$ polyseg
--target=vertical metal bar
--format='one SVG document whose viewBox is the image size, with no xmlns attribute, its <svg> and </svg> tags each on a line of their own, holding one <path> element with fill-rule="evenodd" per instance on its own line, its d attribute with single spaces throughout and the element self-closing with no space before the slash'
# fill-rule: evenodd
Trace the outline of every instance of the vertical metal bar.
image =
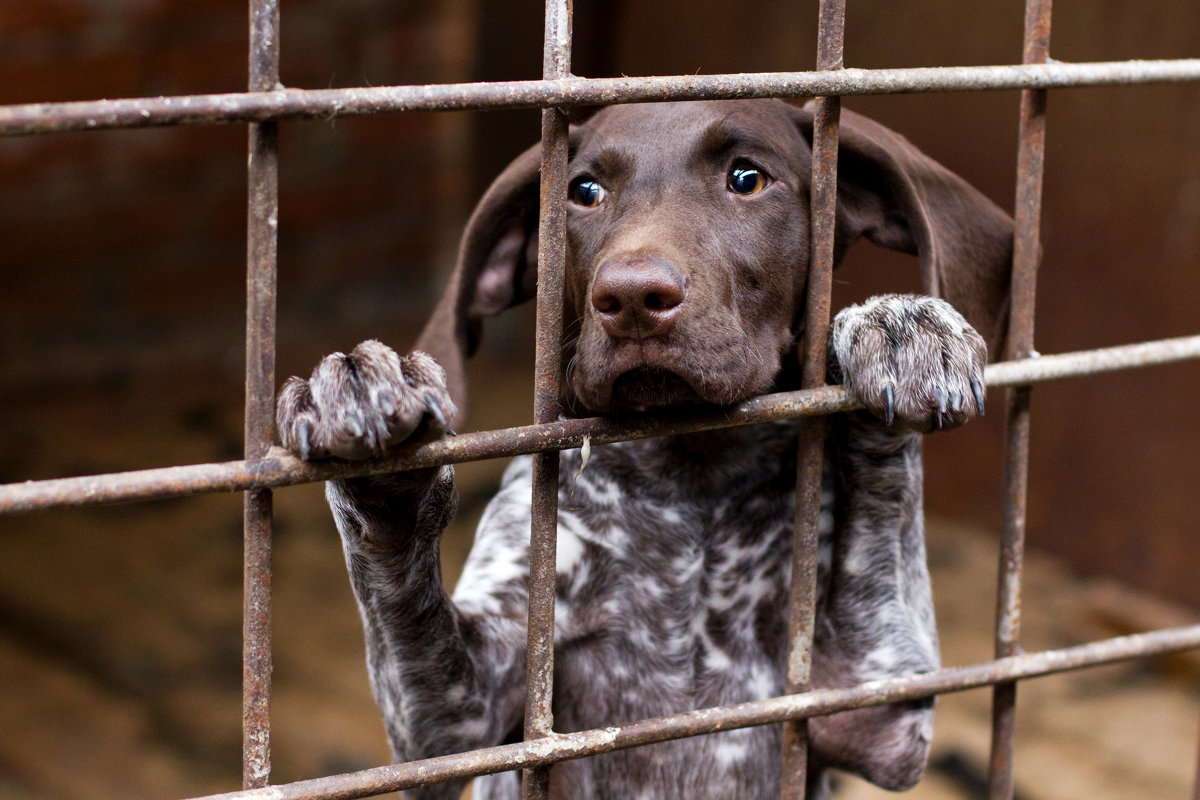
<svg viewBox="0 0 1200 800">
<path fill-rule="evenodd" d="M 819 99 L 814 124 L 812 176 L 810 207 L 810 265 L 806 289 L 805 350 L 802 367 L 802 386 L 807 389 L 824 385 L 830 312 L 837 194 L 837 167 L 840 97 L 824 97 Z M 824 457 L 825 417 L 800 419 L 792 571 L 788 608 L 788 657 L 785 690 L 788 694 L 807 691 L 811 684 L 811 649 L 813 643 L 821 490 Z M 784 724 L 780 795 L 783 800 L 804 800 L 808 776 L 807 720 Z M 820 71 L 842 69 L 845 14 L 845 0 L 824 0 L 820 3 L 817 66 Z"/>
<path fill-rule="evenodd" d="M 1021 95 L 1017 184 L 1014 215 L 1015 221 L 1011 314 L 1007 350 L 1008 359 L 1025 358 L 1032 355 L 1037 271 L 1040 258 L 1040 222 L 1045 142 L 1046 90 L 1024 90 Z M 1016 655 L 1019 649 L 1020 600 L 1026 517 L 1030 425 L 1030 387 L 1018 387 L 1008 392 L 1007 445 L 1004 475 L 1005 507 L 998 575 L 995 650 L 997 657 Z M 1015 732 L 1016 682 L 997 683 L 993 691 L 993 722 L 989 786 L 989 800 L 1010 800 L 1013 796 L 1013 755 Z M 1026 0 L 1023 63 L 1044 63 L 1048 60 L 1052 0 Z"/>
<path fill-rule="evenodd" d="M 276 257 L 278 197 L 277 123 L 250 124 L 248 146 L 247 267 L 245 458 L 251 459 L 263 457 L 272 443 L 275 367 Z M 272 491 L 255 489 L 245 494 L 244 516 L 243 703 L 243 788 L 265 787 L 270 777 L 271 585 Z M 277 0 L 251 0 L 250 12 L 249 90 L 270 90 L 279 83 L 279 13 Z"/>
<path fill-rule="evenodd" d="M 1197 758 L 1196 775 L 1193 790 L 1192 800 L 1200 800 L 1200 757 Z"/>
<path fill-rule="evenodd" d="M 540 195 L 534 416 L 537 423 L 551 422 L 560 416 L 560 402 L 563 290 L 566 247 L 565 217 L 568 128 L 566 109 L 547 108 L 542 111 L 542 162 Z M 525 720 L 525 739 L 550 736 L 553 725 L 552 703 L 559 457 L 558 452 L 536 454 L 533 465 L 533 482 Z M 543 76 L 549 80 L 570 75 L 572 0 L 546 0 Z M 524 800 L 543 800 L 549 796 L 550 767 L 525 770 L 521 792 Z"/>
</svg>

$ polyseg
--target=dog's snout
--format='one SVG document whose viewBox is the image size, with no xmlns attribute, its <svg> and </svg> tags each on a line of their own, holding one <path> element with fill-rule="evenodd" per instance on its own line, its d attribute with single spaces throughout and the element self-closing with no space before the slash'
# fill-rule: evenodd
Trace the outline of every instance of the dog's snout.
<svg viewBox="0 0 1200 800">
<path fill-rule="evenodd" d="M 601 265 L 592 288 L 591 299 L 592 305 L 606 332 L 613 337 L 642 339 L 665 334 L 674 324 L 685 298 L 685 283 L 683 275 L 671 262 L 660 258 L 612 259 Z"/>
</svg>

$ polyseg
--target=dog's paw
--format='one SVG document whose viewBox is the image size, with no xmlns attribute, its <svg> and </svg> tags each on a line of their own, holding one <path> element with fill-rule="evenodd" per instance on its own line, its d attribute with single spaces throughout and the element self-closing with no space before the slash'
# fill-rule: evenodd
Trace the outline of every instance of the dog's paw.
<svg viewBox="0 0 1200 800">
<path fill-rule="evenodd" d="M 984 411 L 983 369 L 987 358 L 986 342 L 951 305 L 940 299 L 916 295 L 881 295 L 842 310 L 835 318 L 830 332 L 830 353 L 835 371 L 839 370 L 844 383 L 871 413 L 887 422 L 923 431 L 953 428 Z"/>
<path fill-rule="evenodd" d="M 431 356 L 417 350 L 403 357 L 378 341 L 368 340 L 358 345 L 350 354 L 336 353 L 323 358 L 307 381 L 294 376 L 286 381 L 277 398 L 276 421 L 283 446 L 303 459 L 335 457 L 358 460 L 380 455 L 389 447 L 407 440 L 419 432 L 421 436 L 433 437 L 444 434 L 456 410 L 447 391 L 445 371 Z"/>
</svg>

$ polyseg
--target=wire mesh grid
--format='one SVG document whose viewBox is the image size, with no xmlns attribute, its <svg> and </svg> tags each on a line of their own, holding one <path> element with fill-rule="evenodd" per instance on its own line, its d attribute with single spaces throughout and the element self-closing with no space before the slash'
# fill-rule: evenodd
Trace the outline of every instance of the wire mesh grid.
<svg viewBox="0 0 1200 800">
<path fill-rule="evenodd" d="M 816 72 L 602 79 L 581 79 L 571 75 L 571 0 L 547 0 L 542 81 L 294 91 L 279 84 L 278 0 L 250 0 L 250 78 L 246 93 L 0 107 L 0 135 L 175 125 L 249 123 L 245 450 L 243 460 L 0 486 L 0 513 L 225 491 L 245 492 L 243 740 L 243 790 L 227 797 L 320 798 L 357 797 L 511 769 L 525 769 L 524 798 L 547 798 L 550 768 L 557 762 L 656 742 L 754 725 L 785 724 L 782 798 L 804 797 L 805 720 L 817 715 L 986 686 L 994 691 L 990 798 L 1011 798 L 1016 686 L 1021 679 L 1200 647 L 1200 626 L 1162 630 L 1029 655 L 1020 653 L 1020 596 L 1026 504 L 1031 385 L 1039 382 L 1200 358 L 1200 335 L 1035 359 L 1033 329 L 1040 222 L 1047 91 L 1052 88 L 1200 80 L 1200 59 L 1056 64 L 1049 59 L 1051 0 L 1027 0 L 1022 65 L 854 71 L 842 65 L 845 0 L 821 0 Z M 555 734 L 551 712 L 558 451 L 566 448 L 791 418 L 804 418 L 798 465 L 793 584 L 789 605 L 789 642 L 804 642 L 811 625 L 824 415 L 855 407 L 844 388 L 824 385 L 824 347 L 810 347 L 803 366 L 803 390 L 755 398 L 730 411 L 651 414 L 636 422 L 560 418 L 558 357 L 562 331 L 568 107 L 585 104 L 735 97 L 819 97 L 813 149 L 812 253 L 806 328 L 822 343 L 829 323 L 840 95 L 1021 89 L 1011 320 L 1005 362 L 987 368 L 988 387 L 1008 387 L 1005 495 L 993 661 L 838 690 L 810 690 L 804 646 L 793 646 L 785 696 L 737 705 L 704 709 L 583 732 Z M 531 426 L 466 434 L 409 449 L 367 464 L 304 463 L 272 445 L 278 192 L 278 125 L 282 120 L 415 110 L 517 107 L 543 107 L 535 414 Z M 285 485 L 527 453 L 535 453 L 525 742 L 270 787 L 271 569 L 272 490 Z"/>
</svg>

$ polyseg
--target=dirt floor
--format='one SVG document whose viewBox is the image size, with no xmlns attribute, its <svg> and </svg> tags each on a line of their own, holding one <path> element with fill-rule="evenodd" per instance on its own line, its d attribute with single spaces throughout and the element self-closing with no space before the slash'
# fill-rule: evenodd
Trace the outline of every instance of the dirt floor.
<svg viewBox="0 0 1200 800">
<path fill-rule="evenodd" d="M 0 798 L 172 798 L 235 789 L 240 779 L 241 498 L 219 495 L 145 504 L 0 517 Z M 277 492 L 273 724 L 274 782 L 283 782 L 379 765 L 388 759 L 382 729 L 367 686 L 359 624 L 334 531 L 319 486 L 305 486 Z M 1020 798 L 1044 800 L 1189 798 L 1196 765 L 1200 700 L 1200 659 L 1183 656 L 1026 682 L 1019 689 L 1016 777 Z M 0 481 L 237 458 L 240 447 L 240 389 L 237 376 L 191 376 L 186 382 L 153 375 L 6 403 L 6 424 L 0 437 Z M 1104 581 L 1073 576 L 1052 560 L 1032 552 L 1025 572 L 1023 639 L 1026 650 L 1065 646 L 1135 630 L 1194 622 L 1196 615 Z M 929 544 L 945 663 L 955 666 L 990 657 L 996 548 L 988 533 L 936 518 L 929 523 Z M 931 775 L 908 796 L 925 800 L 982 797 L 989 733 L 989 692 L 977 690 L 940 699 Z M 469 519 L 477 515 L 502 465 L 480 464 L 460 468 L 464 523 L 447 537 L 444 555 L 451 580 L 469 542 Z M 839 796 L 852 800 L 886 795 L 847 779 Z M 477 426 L 494 424 L 482 407 Z"/>
</svg>

